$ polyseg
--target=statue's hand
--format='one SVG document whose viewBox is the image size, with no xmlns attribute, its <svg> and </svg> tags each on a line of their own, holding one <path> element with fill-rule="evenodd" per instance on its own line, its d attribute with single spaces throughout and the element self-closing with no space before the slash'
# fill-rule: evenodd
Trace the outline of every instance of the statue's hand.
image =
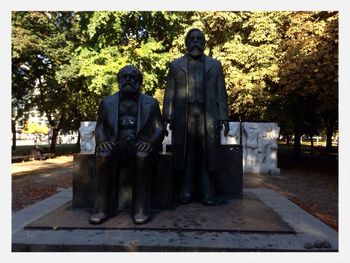
<svg viewBox="0 0 350 263">
<path fill-rule="evenodd" d="M 99 143 L 97 147 L 97 150 L 102 151 L 111 151 L 114 145 L 115 144 L 109 141 L 103 141 Z"/>
<path fill-rule="evenodd" d="M 222 121 L 222 123 L 224 127 L 223 128 L 224 136 L 228 136 L 227 135 L 229 131 L 229 125 L 228 121 Z"/>
<path fill-rule="evenodd" d="M 141 152 L 151 152 L 153 148 L 153 147 L 150 143 L 139 141 L 137 141 L 135 145 L 137 150 Z"/>
<path fill-rule="evenodd" d="M 165 120 L 164 123 L 164 132 L 165 136 L 168 136 L 169 135 L 168 128 L 171 129 L 171 121 L 169 120 Z"/>
</svg>

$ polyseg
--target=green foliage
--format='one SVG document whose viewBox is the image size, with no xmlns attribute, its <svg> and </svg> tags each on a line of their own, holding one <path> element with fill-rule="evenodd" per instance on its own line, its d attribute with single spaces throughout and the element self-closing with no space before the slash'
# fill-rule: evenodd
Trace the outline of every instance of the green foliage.
<svg viewBox="0 0 350 263">
<path fill-rule="evenodd" d="M 132 64 L 141 69 L 144 76 L 143 91 L 162 102 L 168 66 L 171 61 L 185 53 L 184 37 L 189 29 L 195 27 L 202 29 L 206 37 L 206 54 L 220 60 L 223 65 L 229 101 L 230 117 L 235 120 L 248 121 L 275 121 L 280 123 L 283 133 L 292 133 L 298 128 L 301 133 L 313 134 L 323 129 L 335 129 L 338 115 L 338 14 L 334 12 L 179 12 L 143 11 L 121 12 L 100 11 L 96 12 L 13 12 L 12 29 L 12 42 L 13 82 L 12 86 L 14 117 L 23 115 L 26 109 L 35 106 L 56 122 L 56 128 L 77 128 L 80 120 L 95 120 L 99 103 L 103 97 L 118 91 L 116 75 L 120 68 L 127 64 Z"/>
<path fill-rule="evenodd" d="M 13 67 L 13 106 L 20 108 L 24 108 L 20 104 L 28 105 L 28 108 L 36 108 L 43 114 L 45 113 L 51 123 L 55 122 L 55 126 L 58 130 L 65 126 L 71 125 L 74 118 L 74 96 L 71 91 L 71 87 L 58 82 L 56 74 L 62 66 L 69 62 L 74 47 L 73 42 L 75 29 L 73 27 L 74 17 L 72 13 L 68 12 L 13 12 L 12 21 L 13 28 L 12 45 L 13 59 L 12 63 Z M 51 148 L 55 148 L 54 142 Z M 19 34 L 24 31 L 23 35 Z"/>
<path fill-rule="evenodd" d="M 74 54 L 69 64 L 58 72 L 59 79 L 64 82 L 70 79 L 80 78 L 83 79 L 88 92 L 94 94 L 100 100 L 105 96 L 117 91 L 116 75 L 120 68 L 128 64 L 132 64 L 140 68 L 144 76 L 144 81 L 142 89 L 145 93 L 153 95 L 157 89 L 164 87 L 167 70 L 167 66 L 174 56 L 168 50 L 176 36 L 176 29 L 181 28 L 181 15 L 171 12 L 94 12 L 92 13 L 80 12 L 75 15 L 78 17 L 81 34 L 80 45 L 75 49 Z"/>
<path fill-rule="evenodd" d="M 279 73 L 280 77 L 279 88 L 276 92 L 280 98 L 285 98 L 283 113 L 290 118 L 288 120 L 279 118 L 285 126 L 290 127 L 296 132 L 305 133 L 311 135 L 317 134 L 322 125 L 326 129 L 330 137 L 336 128 L 338 117 L 338 14 L 335 12 L 294 12 L 290 14 L 287 27 L 281 45 L 282 55 L 280 61 Z"/>
<path fill-rule="evenodd" d="M 48 126 L 44 124 L 39 125 L 38 123 L 30 121 L 28 121 L 25 125 L 23 132 L 26 133 L 31 134 L 35 133 L 39 133 L 48 134 L 49 130 Z"/>
</svg>

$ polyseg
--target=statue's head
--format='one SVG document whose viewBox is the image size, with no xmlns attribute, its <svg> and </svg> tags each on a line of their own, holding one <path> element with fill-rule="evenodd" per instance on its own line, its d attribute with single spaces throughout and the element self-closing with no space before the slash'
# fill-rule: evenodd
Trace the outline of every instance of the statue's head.
<svg viewBox="0 0 350 263">
<path fill-rule="evenodd" d="M 126 95 L 134 94 L 138 93 L 142 84 L 143 78 L 143 77 L 140 71 L 135 67 L 131 65 L 126 65 L 118 72 L 117 77 L 119 88 L 122 93 Z"/>
<path fill-rule="evenodd" d="M 194 29 L 189 30 L 185 38 L 185 43 L 187 50 L 188 54 L 194 58 L 199 57 L 204 53 L 205 45 L 205 38 L 204 34 L 201 30 L 197 28 L 192 28 Z"/>
</svg>

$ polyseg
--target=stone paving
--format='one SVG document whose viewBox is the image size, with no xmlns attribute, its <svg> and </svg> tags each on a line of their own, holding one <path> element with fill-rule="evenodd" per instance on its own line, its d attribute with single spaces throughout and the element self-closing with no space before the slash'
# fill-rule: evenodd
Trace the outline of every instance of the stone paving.
<svg viewBox="0 0 350 263">
<path fill-rule="evenodd" d="M 200 251 L 204 252 L 223 251 L 295 251 L 313 252 L 320 251 L 334 252 L 338 251 L 338 233 L 282 196 L 269 189 L 245 189 L 245 193 L 252 193 L 281 216 L 283 220 L 293 228 L 295 233 L 274 233 L 214 231 L 197 231 L 147 230 L 113 229 L 109 230 L 97 229 L 59 229 L 54 226 L 50 229 L 28 229 L 24 227 L 44 215 L 68 202 L 72 197 L 71 189 L 66 189 L 51 197 L 26 208 L 14 214 L 12 224 L 12 250 L 18 252 L 77 252 L 90 251 L 151 252 Z M 264 218 L 260 218 L 261 222 L 264 223 Z"/>
</svg>

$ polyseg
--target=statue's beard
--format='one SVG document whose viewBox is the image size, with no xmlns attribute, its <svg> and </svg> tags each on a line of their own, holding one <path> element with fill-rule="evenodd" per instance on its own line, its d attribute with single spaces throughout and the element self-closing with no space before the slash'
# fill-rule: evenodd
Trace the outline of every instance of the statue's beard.
<svg viewBox="0 0 350 263">
<path fill-rule="evenodd" d="M 200 57 L 203 53 L 203 48 L 200 47 L 196 45 L 195 45 L 189 48 L 189 54 L 194 57 Z"/>
<path fill-rule="evenodd" d="M 132 95 L 137 93 L 138 92 L 138 88 L 137 85 L 126 84 L 122 87 L 121 91 L 123 94 L 128 95 Z"/>
</svg>

